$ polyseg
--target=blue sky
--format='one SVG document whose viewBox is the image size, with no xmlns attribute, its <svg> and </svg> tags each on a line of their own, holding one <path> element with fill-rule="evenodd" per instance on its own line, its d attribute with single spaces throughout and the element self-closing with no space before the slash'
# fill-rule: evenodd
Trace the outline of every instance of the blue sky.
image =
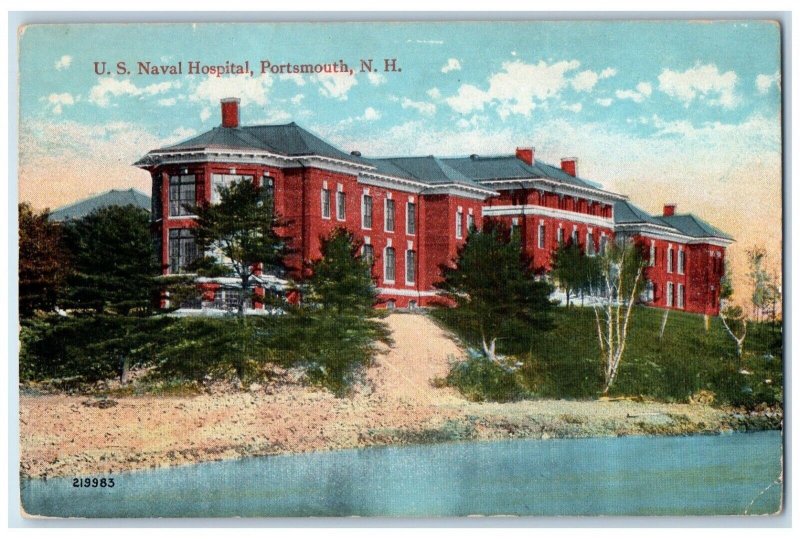
<svg viewBox="0 0 800 539">
<path fill-rule="evenodd" d="M 578 173 L 625 195 L 654 213 L 666 202 L 677 202 L 680 210 L 696 212 L 738 237 L 731 254 L 764 243 L 780 259 L 781 223 L 781 133 L 780 28 L 771 22 L 592 22 L 517 23 L 189 24 L 34 26 L 25 29 L 20 44 L 20 198 L 40 207 L 54 207 L 104 189 L 134 186 L 148 192 L 149 175 L 129 165 L 148 150 L 200 133 L 219 124 L 219 98 L 238 95 L 242 101 L 242 124 L 297 122 L 348 151 L 357 149 L 366 155 L 452 155 L 513 153 L 516 146 L 535 146 L 537 158 L 556 164 L 562 156 L 578 157 Z M 209 65 L 249 61 L 256 72 L 262 59 L 277 63 L 328 63 L 343 60 L 356 70 L 360 59 L 372 58 L 379 69 L 384 58 L 395 58 L 402 72 L 316 76 L 186 76 L 189 60 Z M 137 60 L 161 64 L 184 63 L 184 76 L 97 76 L 94 61 L 125 62 L 134 72 Z"/>
</svg>

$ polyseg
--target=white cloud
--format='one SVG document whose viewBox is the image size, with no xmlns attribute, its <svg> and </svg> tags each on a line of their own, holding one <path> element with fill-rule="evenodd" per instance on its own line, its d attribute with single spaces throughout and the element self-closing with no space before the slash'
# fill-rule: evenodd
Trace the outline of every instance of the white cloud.
<svg viewBox="0 0 800 539">
<path fill-rule="evenodd" d="M 711 105 L 719 105 L 729 109 L 737 105 L 738 99 L 734 91 L 738 78 L 734 71 L 720 72 L 716 65 L 712 64 L 703 65 L 698 63 L 693 67 L 682 72 L 664 69 L 659 76 L 659 90 L 670 96 L 679 100 L 687 107 L 696 99 L 704 101 Z"/>
<path fill-rule="evenodd" d="M 205 107 L 201 110 L 200 114 L 200 118 L 202 122 L 206 121 L 211 117 L 211 113 L 210 108 L 206 107 Z"/>
<path fill-rule="evenodd" d="M 572 78 L 571 83 L 572 87 L 578 92 L 585 91 L 587 92 L 592 90 L 599 80 L 598 74 L 590 70 L 586 70 L 577 74 Z"/>
<path fill-rule="evenodd" d="M 54 66 L 56 70 L 61 70 L 68 69 L 71 65 L 73 57 L 69 55 L 63 55 L 60 59 L 55 62 Z"/>
<path fill-rule="evenodd" d="M 473 85 L 465 84 L 460 87 L 457 94 L 445 100 L 455 112 L 464 113 L 481 110 L 488 104 L 496 106 L 497 113 L 504 119 L 511 114 L 520 114 L 528 117 L 537 104 L 557 96 L 568 83 L 566 73 L 579 67 L 579 61 L 561 61 L 551 64 L 541 61 L 537 64 L 528 64 L 517 60 L 503 63 L 503 71 L 490 75 L 488 89 L 484 91 Z"/>
<path fill-rule="evenodd" d="M 652 94 L 652 85 L 647 82 L 640 82 L 636 85 L 635 90 L 618 90 L 614 93 L 618 99 L 624 100 L 626 99 L 634 101 L 636 103 L 640 103 Z"/>
<path fill-rule="evenodd" d="M 448 73 L 448 72 L 461 70 L 461 65 L 459 60 L 454 58 L 449 58 L 446 63 L 441 69 L 441 73 Z"/>
<path fill-rule="evenodd" d="M 606 107 L 610 106 L 613 102 L 613 99 L 609 98 L 599 98 L 595 100 L 595 103 L 601 106 Z"/>
<path fill-rule="evenodd" d="M 437 100 L 441 98 L 441 94 L 440 90 L 436 87 L 434 87 L 428 90 L 427 90 L 426 94 L 432 99 Z"/>
<path fill-rule="evenodd" d="M 364 120 L 369 121 L 373 121 L 377 120 L 381 118 L 381 113 L 373 108 L 371 107 L 367 107 L 364 112 L 363 116 Z"/>
<path fill-rule="evenodd" d="M 436 110 L 436 104 L 420 101 L 414 101 L 408 98 L 403 98 L 401 102 L 402 108 L 407 109 L 412 109 L 416 110 L 421 114 L 427 116 L 431 116 L 435 114 Z"/>
<path fill-rule="evenodd" d="M 405 42 L 410 43 L 429 44 L 440 45 L 444 43 L 444 41 L 442 40 L 413 40 L 409 39 Z"/>
<path fill-rule="evenodd" d="M 602 79 L 604 79 L 612 77 L 616 75 L 618 71 L 614 68 L 609 67 L 602 70 L 599 76 Z"/>
<path fill-rule="evenodd" d="M 261 117 L 253 121 L 253 125 L 260 125 L 281 124 L 289 122 L 292 119 L 293 115 L 286 111 L 272 108 L 271 107 L 266 116 Z"/>
<path fill-rule="evenodd" d="M 561 107 L 562 109 L 570 111 L 576 113 L 580 112 L 582 109 L 582 104 L 580 103 L 576 103 L 572 104 L 562 104 Z"/>
<path fill-rule="evenodd" d="M 191 128 L 180 127 L 173 130 L 172 137 L 178 141 L 186 139 L 195 135 L 197 132 L 196 130 Z"/>
<path fill-rule="evenodd" d="M 294 82 L 298 86 L 305 86 L 306 82 L 302 74 L 279 74 L 278 77 L 280 81 L 289 81 Z"/>
<path fill-rule="evenodd" d="M 347 94 L 353 86 L 357 85 L 356 77 L 350 75 L 345 73 L 322 73 L 324 74 L 314 75 L 314 79 L 320 86 L 319 91 L 321 95 L 335 99 L 342 100 L 347 100 Z"/>
<path fill-rule="evenodd" d="M 64 106 L 70 106 L 74 104 L 75 100 L 70 93 L 52 93 L 48 96 L 47 101 L 51 108 L 51 112 L 56 115 L 61 114 Z"/>
<path fill-rule="evenodd" d="M 778 89 L 780 89 L 781 77 L 780 72 L 776 71 L 773 75 L 765 74 L 758 74 L 755 80 L 755 85 L 759 94 L 766 94 L 774 83 Z"/>
<path fill-rule="evenodd" d="M 301 104 L 304 99 L 304 94 L 296 94 L 295 96 L 290 99 L 290 102 L 295 105 L 297 105 Z"/>
<path fill-rule="evenodd" d="M 158 101 L 158 105 L 168 107 L 176 105 L 177 99 L 173 97 L 174 98 L 167 98 L 159 99 Z"/>
<path fill-rule="evenodd" d="M 267 76 L 254 77 L 244 76 L 232 76 L 224 77 L 210 76 L 203 79 L 194 89 L 188 98 L 194 102 L 207 102 L 218 106 L 220 99 L 231 97 L 239 98 L 241 106 L 246 106 L 250 104 L 265 105 L 268 101 L 268 95 L 274 79 Z"/>
<path fill-rule="evenodd" d="M 109 105 L 110 101 L 110 97 L 131 96 L 137 97 L 142 96 L 151 96 L 163 93 L 173 88 L 179 88 L 181 83 L 167 81 L 159 83 L 155 83 L 144 87 L 138 87 L 127 79 L 119 79 L 112 77 L 100 78 L 97 84 L 90 89 L 89 101 L 101 107 L 105 107 Z"/>
<path fill-rule="evenodd" d="M 366 74 L 369 82 L 372 86 L 378 86 L 387 82 L 386 76 L 380 73 L 370 72 Z"/>
</svg>

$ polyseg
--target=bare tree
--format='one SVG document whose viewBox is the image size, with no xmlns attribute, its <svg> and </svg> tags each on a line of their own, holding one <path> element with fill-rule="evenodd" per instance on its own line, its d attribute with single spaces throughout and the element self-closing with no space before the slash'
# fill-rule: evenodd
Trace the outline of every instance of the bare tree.
<svg viewBox="0 0 800 539">
<path fill-rule="evenodd" d="M 737 357 L 741 360 L 743 353 L 743 347 L 747 332 L 747 319 L 741 307 L 731 305 L 720 310 L 720 318 L 724 326 L 728 333 L 735 342 L 737 351 Z M 736 334 L 738 331 L 739 335 Z"/>
<path fill-rule="evenodd" d="M 629 240 L 610 247 L 598 260 L 600 269 L 598 280 L 592 284 L 592 294 L 599 299 L 593 305 L 595 316 L 597 333 L 604 367 L 604 386 L 603 393 L 607 394 L 615 381 L 625 349 L 630 321 L 635 301 L 641 291 L 643 283 L 642 276 L 644 268 L 644 262 L 639 247 Z"/>
</svg>

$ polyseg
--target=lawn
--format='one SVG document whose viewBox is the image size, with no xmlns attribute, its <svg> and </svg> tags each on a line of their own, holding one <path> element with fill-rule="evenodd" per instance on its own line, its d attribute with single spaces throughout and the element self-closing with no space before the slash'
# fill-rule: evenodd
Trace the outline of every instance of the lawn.
<svg viewBox="0 0 800 539">
<path fill-rule="evenodd" d="M 713 395 L 715 404 L 731 404 L 752 408 L 761 403 L 782 405 L 783 395 L 782 339 L 780 329 L 766 324 L 749 324 L 743 360 L 736 358 L 735 345 L 718 318 L 712 318 L 706 332 L 703 316 L 674 311 L 670 313 L 663 339 L 658 339 L 663 310 L 637 306 L 632 316 L 627 347 L 621 363 L 617 380 L 610 392 L 611 396 L 640 396 L 670 402 L 687 402 L 703 390 Z M 554 309 L 552 315 L 553 327 L 548 330 L 523 330 L 511 327 L 498 338 L 498 352 L 514 356 L 523 364 L 518 373 L 521 384 L 538 397 L 582 399 L 599 397 L 602 387 L 602 369 L 593 309 L 574 307 Z M 470 346 L 476 346 L 479 340 L 471 322 L 459 309 L 440 309 L 432 312 L 433 316 L 456 333 Z"/>
</svg>

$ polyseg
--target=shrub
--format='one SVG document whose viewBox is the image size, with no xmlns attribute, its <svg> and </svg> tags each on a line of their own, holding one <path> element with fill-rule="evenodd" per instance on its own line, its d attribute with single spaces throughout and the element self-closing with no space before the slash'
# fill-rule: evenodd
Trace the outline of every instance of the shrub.
<svg viewBox="0 0 800 539">
<path fill-rule="evenodd" d="M 518 400 L 530 395 L 520 383 L 514 368 L 499 363 L 487 358 L 482 354 L 474 350 L 468 350 L 469 356 L 467 360 L 459 362 L 453 364 L 446 378 L 448 385 L 455 387 L 467 398 L 472 401 L 483 401 L 506 402 Z"/>
</svg>

